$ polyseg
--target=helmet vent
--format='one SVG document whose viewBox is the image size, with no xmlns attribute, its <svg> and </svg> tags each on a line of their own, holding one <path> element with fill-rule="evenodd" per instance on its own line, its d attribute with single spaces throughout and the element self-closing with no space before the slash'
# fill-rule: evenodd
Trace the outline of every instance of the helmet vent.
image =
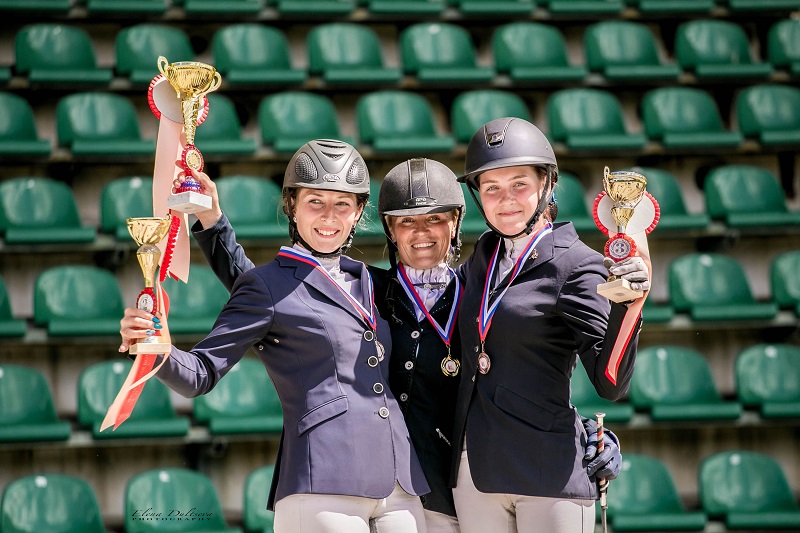
<svg viewBox="0 0 800 533">
<path fill-rule="evenodd" d="M 367 174 L 366 167 L 364 162 L 362 158 L 357 158 L 352 164 L 348 170 L 346 178 L 346 182 L 351 185 L 356 185 L 362 183 L 367 178 Z"/>
<path fill-rule="evenodd" d="M 321 153 L 327 157 L 333 160 L 337 160 L 344 156 L 344 154 L 340 153 L 333 153 L 322 151 Z"/>
<path fill-rule="evenodd" d="M 300 179 L 311 182 L 316 181 L 318 176 L 317 170 L 310 156 L 305 153 L 301 153 L 296 160 L 295 165 L 295 173 Z"/>
<path fill-rule="evenodd" d="M 319 142 L 319 141 L 315 144 L 321 147 L 333 149 L 344 149 L 348 146 L 341 144 L 334 144 Z M 331 143 L 333 142 L 335 141 L 331 141 Z"/>
</svg>

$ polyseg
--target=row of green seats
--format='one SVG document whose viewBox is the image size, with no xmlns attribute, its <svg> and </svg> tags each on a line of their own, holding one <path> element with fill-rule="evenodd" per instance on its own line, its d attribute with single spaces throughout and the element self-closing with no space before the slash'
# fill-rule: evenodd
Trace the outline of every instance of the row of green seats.
<svg viewBox="0 0 800 533">
<path fill-rule="evenodd" d="M 187 15 L 236 16 L 258 15 L 266 7 L 274 7 L 280 14 L 289 16 L 310 15 L 346 15 L 363 6 L 375 15 L 422 16 L 442 15 L 449 6 L 456 8 L 464 15 L 522 16 L 532 14 L 538 6 L 557 16 L 620 15 L 628 7 L 639 10 L 643 14 L 657 15 L 693 13 L 710 14 L 716 7 L 724 7 L 735 13 L 747 13 L 777 10 L 786 11 L 800 9 L 799 0 L 227 0 L 223 1 L 213 0 L 0 0 L 0 10 L 19 11 L 39 10 L 55 13 L 67 13 L 78 4 L 85 4 L 90 14 L 142 14 L 159 15 L 171 8 L 182 8 Z"/>
<path fill-rule="evenodd" d="M 800 89 L 787 85 L 764 84 L 747 87 L 738 93 L 735 105 L 738 128 L 727 128 L 712 93 L 689 87 L 662 87 L 645 92 L 640 104 L 644 133 L 629 132 L 621 103 L 611 91 L 589 88 L 562 89 L 551 93 L 546 103 L 550 140 L 563 145 L 569 152 L 640 153 L 651 143 L 669 151 L 689 152 L 709 148 L 735 150 L 748 139 L 774 150 L 789 149 L 800 141 Z M 313 138 L 340 138 L 380 153 L 450 153 L 458 143 L 466 143 L 482 125 L 497 117 L 512 116 L 534 121 L 525 101 L 518 94 L 496 90 L 476 90 L 463 92 L 454 99 L 450 112 L 451 133 L 439 133 L 433 104 L 422 95 L 407 91 L 383 90 L 366 93 L 357 100 L 354 117 L 359 141 L 342 134 L 337 109 L 331 99 L 321 94 L 296 91 L 277 92 L 263 98 L 256 111 L 262 145 L 280 154 L 290 154 Z M 130 99 L 115 93 L 81 92 L 62 97 L 56 109 L 57 142 L 75 157 L 148 156 L 155 151 L 155 140 L 142 138 L 135 108 Z M 252 156 L 259 148 L 255 139 L 244 137 L 235 103 L 225 95 L 209 94 L 209 118 L 197 129 L 196 144 L 210 160 L 217 156 Z M 14 94 L 0 92 L 0 114 L 10 118 L 0 123 L 0 155 L 19 157 L 44 157 L 51 153 L 50 143 L 38 138 L 33 110 L 26 100 Z"/>
<path fill-rule="evenodd" d="M 143 389 L 130 418 L 116 429 L 101 431 L 100 427 L 108 409 L 116 397 L 132 365 L 131 361 L 123 359 L 96 363 L 84 368 L 77 381 L 77 426 L 89 432 L 95 440 L 135 439 L 171 437 L 187 437 L 191 423 L 188 417 L 176 415 L 167 387 L 157 379 L 150 380 Z M 254 358 L 244 357 L 212 391 L 193 400 L 193 420 L 195 424 L 206 426 L 210 435 L 255 434 L 277 436 L 283 428 L 282 409 L 276 392 L 262 364 Z M 11 364 L 0 364 L 0 443 L 68 440 L 72 433 L 71 423 L 58 417 L 51 391 L 44 376 L 36 368 Z"/>
<path fill-rule="evenodd" d="M 208 476 L 200 472 L 179 467 L 146 470 L 131 477 L 126 484 L 124 499 L 124 533 L 156 533 L 163 530 L 172 533 L 242 533 L 242 528 L 229 526 L 216 487 Z M 95 488 L 84 478 L 68 474 L 37 473 L 12 480 L 5 488 L 0 503 L 0 530 L 4 533 L 38 533 L 47 532 L 107 533 Z M 251 471 L 247 475 L 244 488 L 242 525 L 247 533 L 273 533 L 274 513 L 265 509 L 275 465 L 266 465 Z M 175 520 L 168 516 L 171 510 L 189 510 L 194 508 L 208 520 Z M 149 509 L 152 515 L 158 513 L 162 516 L 144 516 Z"/>
<path fill-rule="evenodd" d="M 399 34 L 400 68 L 386 67 L 379 37 L 371 27 L 352 23 L 324 23 L 314 26 L 307 36 L 308 74 L 321 77 L 328 84 L 397 85 L 403 73 L 414 77 L 421 83 L 463 83 L 490 82 L 498 73 L 507 74 L 517 82 L 557 82 L 582 80 L 591 72 L 599 73 L 610 80 L 655 82 L 676 81 L 683 71 L 694 73 L 699 79 L 763 79 L 771 75 L 774 68 L 787 70 L 794 75 L 800 73 L 800 19 L 786 19 L 772 24 L 765 47 L 769 63 L 759 61 L 751 52 L 751 43 L 742 26 L 723 20 L 693 20 L 679 25 L 675 39 L 674 62 L 663 59 L 655 34 L 647 25 L 630 21 L 603 21 L 588 25 L 583 35 L 586 66 L 570 64 L 565 39 L 556 26 L 535 22 L 515 22 L 497 27 L 491 40 L 495 67 L 479 66 L 473 39 L 466 29 L 452 23 L 438 22 L 416 23 Z M 98 67 L 92 42 L 87 32 L 71 25 L 40 23 L 22 28 L 16 35 L 14 72 L 35 84 L 94 83 L 107 85 L 115 73 L 139 84 L 148 84 L 157 73 L 156 60 L 162 55 L 173 61 L 195 60 L 195 53 L 187 34 L 181 29 L 165 25 L 145 23 L 124 28 L 116 35 L 115 69 Z M 293 68 L 287 39 L 280 30 L 256 22 L 226 25 L 214 33 L 211 46 L 214 64 L 227 84 L 299 84 L 307 78 L 306 69 Z"/>
<path fill-rule="evenodd" d="M 571 402 L 582 415 L 592 417 L 595 412 L 605 412 L 607 422 L 631 422 L 635 411 L 646 413 L 653 422 L 698 421 L 702 422 L 739 420 L 743 407 L 757 409 L 763 419 L 783 419 L 800 417 L 800 347 L 788 344 L 757 344 L 743 349 L 736 355 L 734 375 L 736 387 L 736 401 L 725 401 L 718 391 L 707 360 L 702 353 L 690 348 L 668 345 L 639 348 L 636 358 L 636 363 L 627 401 L 612 402 L 599 397 L 581 364 L 574 370 L 571 382 Z"/>
</svg>

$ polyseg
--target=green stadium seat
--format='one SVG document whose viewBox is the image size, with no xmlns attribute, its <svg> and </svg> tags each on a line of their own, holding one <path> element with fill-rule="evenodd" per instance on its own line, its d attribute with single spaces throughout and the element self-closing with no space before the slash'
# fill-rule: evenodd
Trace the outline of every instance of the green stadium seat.
<svg viewBox="0 0 800 533">
<path fill-rule="evenodd" d="M 314 139 L 340 139 L 351 143 L 352 139 L 342 138 L 336 109 L 331 100 L 322 95 L 296 91 L 287 91 L 265 97 L 260 103 L 258 114 L 263 143 L 279 153 L 293 153 L 305 143 Z"/>
<path fill-rule="evenodd" d="M 66 13 L 71 9 L 73 0 L 0 0 L 0 11 L 46 12 L 47 14 Z"/>
<path fill-rule="evenodd" d="M 119 336 L 119 322 L 124 313 L 123 299 L 117 280 L 110 272 L 93 266 L 75 265 L 63 265 L 47 269 L 40 273 L 35 282 L 33 295 L 34 323 L 47 328 L 48 336 L 77 336 L 108 335 Z"/>
<path fill-rule="evenodd" d="M 237 239 L 285 239 L 288 234 L 288 226 L 280 207 L 282 194 L 280 188 L 270 179 L 261 177 L 241 175 L 232 175 L 216 180 L 218 194 L 225 213 L 235 231 Z"/>
<path fill-rule="evenodd" d="M 739 131 L 732 131 L 725 129 L 717 104 L 710 94 L 700 89 L 685 87 L 665 87 L 654 89 L 645 94 L 642 103 L 642 118 L 647 136 L 653 140 L 659 141 L 667 148 L 693 149 L 724 148 L 734 148 L 742 143 L 743 137 Z"/>
<path fill-rule="evenodd" d="M 736 260 L 719 254 L 703 253 L 691 253 L 675 259 L 668 268 L 668 287 L 670 304 L 679 312 L 688 312 L 694 321 L 736 320 L 743 321 L 768 320 L 773 319 L 777 313 L 777 305 L 771 302 L 758 303 L 753 296 L 743 268 Z"/>
<path fill-rule="evenodd" d="M 77 204 L 71 189 L 66 184 L 47 178 L 39 178 L 19 177 L 0 182 L 0 230 L 5 232 L 4 240 L 8 244 L 89 243 L 94 241 L 96 233 L 94 228 L 81 226 Z"/>
<path fill-rule="evenodd" d="M 735 23 L 721 20 L 692 20 L 679 25 L 676 36 L 675 53 L 678 63 L 684 70 L 691 71 L 700 79 L 719 78 L 764 78 L 771 74 L 772 66 L 767 63 L 755 61 L 751 54 L 747 37 L 741 27 Z"/>
<path fill-rule="evenodd" d="M 145 14 L 150 15 L 162 15 L 167 9 L 167 0 L 86 0 L 87 9 L 89 13 L 108 14 L 129 14 L 141 15 Z"/>
<path fill-rule="evenodd" d="M 578 233 L 589 232 L 599 232 L 592 216 L 588 210 L 586 200 L 586 192 L 583 185 L 577 177 L 567 172 L 559 172 L 559 177 L 556 185 L 555 192 L 558 208 L 557 221 L 570 221 Z"/>
<path fill-rule="evenodd" d="M 711 220 L 706 213 L 698 213 L 692 214 L 688 213 L 684 203 L 681 187 L 675 177 L 667 171 L 661 169 L 648 167 L 635 167 L 630 170 L 643 174 L 647 179 L 647 191 L 657 200 L 660 210 L 660 217 L 658 224 L 658 231 L 673 231 L 700 230 L 706 228 Z"/>
<path fill-rule="evenodd" d="M 0 83 L 7 83 L 11 78 L 11 69 L 8 67 L 0 67 Z"/>
<path fill-rule="evenodd" d="M 6 285 L 1 276 L 0 278 L 0 337 L 21 337 L 25 335 L 26 331 L 26 321 L 14 318 Z"/>
<path fill-rule="evenodd" d="M 264 0 L 226 0 L 222 1 L 216 0 L 184 0 L 184 9 L 187 15 L 224 15 L 228 16 L 233 15 L 239 16 L 248 15 L 256 15 L 261 12 L 264 6 Z"/>
<path fill-rule="evenodd" d="M 651 297 L 648 297 L 645 301 L 642 311 L 642 318 L 645 323 L 668 323 L 673 319 L 675 312 L 671 305 L 667 303 L 655 303 Z"/>
<path fill-rule="evenodd" d="M 368 266 L 370 266 L 384 270 L 390 270 L 391 266 L 390 260 L 388 259 L 373 260 L 368 263 Z"/>
<path fill-rule="evenodd" d="M 467 185 L 462 183 L 462 190 L 464 195 L 466 208 L 464 218 L 462 222 L 461 230 L 464 235 L 472 237 L 478 237 L 489 229 L 472 196 Z M 476 196 L 480 199 L 476 191 Z"/>
<path fill-rule="evenodd" d="M 2 363 L 0 367 L 0 442 L 51 441 L 64 441 L 69 439 L 71 434 L 70 422 L 58 419 L 56 413 L 50 388 L 44 376 L 36 369 L 24 366 Z M 2 532 L 6 531 L 4 522 Z"/>
<path fill-rule="evenodd" d="M 785 70 L 794 76 L 800 75 L 800 19 L 796 19 L 792 18 L 779 21 L 772 25 L 768 33 L 767 44 L 767 56 L 770 62 L 775 68 Z"/>
<path fill-rule="evenodd" d="M 283 419 L 280 401 L 262 363 L 255 359 L 243 358 L 218 382 L 212 391 L 194 399 L 194 419 L 201 424 L 208 425 L 210 433 L 214 435 L 245 434 L 280 434 L 283 428 Z"/>
<path fill-rule="evenodd" d="M 118 34 L 115 41 L 116 69 L 118 75 L 128 77 L 133 84 L 149 84 L 155 76 L 160 74 L 157 63 L 158 57 L 163 55 L 170 63 L 182 61 L 195 61 L 195 55 L 187 34 L 180 29 L 160 24 L 142 23 L 122 29 Z"/>
<path fill-rule="evenodd" d="M 162 284 L 170 299 L 170 306 L 168 320 L 169 329 L 172 334 L 209 334 L 220 312 L 229 299 L 229 293 L 217 278 L 209 267 L 203 264 L 192 264 L 190 271 L 188 284 L 168 277 Z"/>
<path fill-rule="evenodd" d="M 155 139 L 142 139 L 136 111 L 130 100 L 118 94 L 93 92 L 68 94 L 59 101 L 56 112 L 56 124 L 59 145 L 69 148 L 73 155 L 90 156 L 152 155 L 155 151 Z"/>
<path fill-rule="evenodd" d="M 278 11 L 282 14 L 309 16 L 310 13 L 315 16 L 332 15 L 346 15 L 352 12 L 356 6 L 355 0 L 275 0 Z"/>
<path fill-rule="evenodd" d="M 266 509 L 270 489 L 274 472 L 274 465 L 267 465 L 252 471 L 246 478 L 244 491 L 243 518 L 243 525 L 248 532 L 263 533 L 273 533 L 274 512 Z"/>
<path fill-rule="evenodd" d="M 499 72 L 506 73 L 516 82 L 532 81 L 545 83 L 583 80 L 588 73 L 586 67 L 569 64 L 565 39 L 558 29 L 550 25 L 532 22 L 515 22 L 499 27 L 494 33 L 492 43 L 495 66 Z"/>
<path fill-rule="evenodd" d="M 625 126 L 621 105 L 613 94 L 605 90 L 586 88 L 577 88 L 573 89 L 564 89 L 551 94 L 546 104 L 551 139 L 563 143 L 571 150 L 601 150 L 605 151 L 640 150 L 646 143 L 646 137 L 642 134 L 628 133 Z"/>
<path fill-rule="evenodd" d="M 222 155 L 253 155 L 256 150 L 256 140 L 249 138 L 242 138 L 242 126 L 233 103 L 227 96 L 212 93 L 207 95 L 209 106 L 209 112 L 206 119 L 196 130 L 195 144 L 205 156 Z"/>
<path fill-rule="evenodd" d="M 630 401 L 637 410 L 649 410 L 652 421 L 709 420 L 736 420 L 741 415 L 742 407 L 740 403 L 723 401 L 718 392 L 707 361 L 701 353 L 689 348 L 673 346 L 656 346 L 638 350 L 636 364 L 630 387 Z"/>
<path fill-rule="evenodd" d="M 446 0 L 368 0 L 368 8 L 371 13 L 382 15 L 437 15 L 442 13 L 446 6 Z"/>
<path fill-rule="evenodd" d="M 600 397 L 590 380 L 582 364 L 578 363 L 572 372 L 570 392 L 571 390 L 570 402 L 582 416 L 589 418 L 595 418 L 595 413 L 600 412 L 605 413 L 605 421 L 609 423 L 626 423 L 630 421 L 634 412 L 633 408 L 629 403 L 621 401 L 615 402 Z"/>
<path fill-rule="evenodd" d="M 145 471 L 130 478 L 126 485 L 125 496 L 124 529 L 126 533 L 157 533 L 162 531 L 173 533 L 200 533 L 204 532 L 223 533 L 241 533 L 241 529 L 228 527 L 225 521 L 224 514 L 216 489 L 209 478 L 204 474 L 183 468 L 163 468 Z M 198 512 L 207 514 L 208 520 L 198 521 L 163 521 L 135 519 L 143 510 L 151 509 L 188 510 L 194 509 Z"/>
<path fill-rule="evenodd" d="M 372 200 L 366 206 L 358 226 L 357 233 L 355 238 L 357 243 L 361 240 L 360 237 L 381 237 L 385 236 L 383 225 L 381 221 L 377 207 L 377 199 L 379 196 L 381 182 L 376 179 L 370 180 L 370 197 Z"/>
<path fill-rule="evenodd" d="M 347 22 L 319 24 L 308 33 L 307 46 L 309 62 L 309 72 L 314 75 L 319 75 L 327 83 L 362 84 L 377 85 L 385 83 L 397 83 L 401 77 L 400 69 L 385 67 L 382 57 L 380 42 L 376 33 L 367 26 Z"/>
<path fill-rule="evenodd" d="M 516 117 L 532 122 L 533 120 L 527 106 L 521 97 L 515 93 L 490 89 L 463 92 L 454 99 L 451 109 L 451 126 L 456 142 L 468 143 L 474 134 L 484 125 L 494 119 L 506 117 Z"/>
<path fill-rule="evenodd" d="M 797 315 L 800 316 L 800 278 L 797 274 L 800 270 L 800 251 L 789 251 L 781 254 L 773 260 L 770 269 L 770 276 L 771 288 L 774 301 L 781 307 L 794 308 Z"/>
<path fill-rule="evenodd" d="M 13 480 L 5 487 L 0 512 L 0 527 L 3 533 L 73 532 L 90 533 L 105 533 L 101 511 L 94 491 L 87 481 L 71 475 L 61 474 L 35 474 Z"/>
<path fill-rule="evenodd" d="M 278 29 L 255 23 L 241 23 L 223 27 L 214 34 L 212 45 L 215 67 L 222 75 L 225 82 L 231 85 L 254 84 L 301 84 L 306 78 L 306 73 L 302 70 L 292 68 L 288 43 L 284 34 Z"/>
<path fill-rule="evenodd" d="M 530 15 L 536 5 L 536 0 L 495 0 L 491 1 L 483 0 L 457 0 L 457 6 L 460 12 L 465 15 L 511 16 L 518 15 Z"/>
<path fill-rule="evenodd" d="M 644 14 L 667 14 L 702 13 L 709 14 L 715 7 L 715 0 L 634 0 L 632 3 Z"/>
<path fill-rule="evenodd" d="M 356 117 L 358 133 L 362 142 L 371 145 L 374 152 L 389 153 L 410 152 L 414 153 L 427 152 L 449 152 L 454 146 L 454 140 L 451 136 L 437 134 L 433 117 L 433 111 L 428 101 L 419 94 L 399 91 L 376 91 L 361 97 L 356 104 Z"/>
<path fill-rule="evenodd" d="M 800 142 L 800 89 L 790 86 L 782 85 L 765 84 L 748 87 L 738 95 L 736 102 L 736 110 L 740 130 L 745 136 L 754 137 L 764 146 L 797 146 Z"/>
<path fill-rule="evenodd" d="M 786 198 L 778 180 L 771 172 L 763 168 L 749 165 L 726 165 L 714 169 L 707 175 L 704 188 L 707 211 L 712 218 L 722 220 L 730 227 L 743 228 L 763 226 L 777 227 L 782 226 L 800 226 L 800 211 L 788 211 L 786 203 Z"/>
<path fill-rule="evenodd" d="M 650 531 L 703 531 L 708 520 L 703 512 L 688 512 L 681 501 L 674 480 L 664 464 L 658 459 L 639 454 L 626 452 L 623 456 L 620 475 L 616 479 L 612 490 L 608 492 L 608 515 L 614 532 L 633 531 L 639 532 Z"/>
<path fill-rule="evenodd" d="M 477 65 L 476 51 L 469 33 L 463 28 L 454 24 L 437 22 L 424 22 L 415 24 L 403 30 L 400 36 L 400 43 L 404 72 L 415 77 L 422 83 L 436 82 L 461 83 L 489 82 L 495 74 L 493 67 L 481 67 Z"/>
<path fill-rule="evenodd" d="M 6 156 L 19 155 L 23 156 L 36 155 L 50 155 L 50 142 L 46 140 L 40 140 L 37 135 L 37 131 L 33 111 L 27 101 L 21 97 L 10 93 L 0 93 L 0 144 L 0 154 Z"/>
<path fill-rule="evenodd" d="M 699 468 L 698 475 L 699 494 L 703 509 L 711 518 L 724 518 L 726 529 L 762 530 L 767 529 L 784 529 L 797 531 L 800 527 L 800 510 L 779 463 L 770 456 L 750 451 L 727 451 L 717 453 L 704 459 Z"/>
<path fill-rule="evenodd" d="M 155 379 L 149 380 L 143 388 L 130 418 L 114 430 L 101 431 L 101 425 L 110 406 L 119 392 L 132 366 L 132 362 L 128 360 L 116 360 L 96 363 L 84 369 L 78 380 L 78 421 L 81 426 L 90 429 L 94 439 L 181 437 L 188 434 L 190 425 L 187 417 L 177 416 L 172 406 L 166 385 Z"/>
<path fill-rule="evenodd" d="M 105 185 L 101 193 L 100 208 L 100 231 L 113 234 L 118 241 L 131 242 L 132 238 L 127 228 L 126 219 L 134 217 L 153 217 L 152 177 L 125 177 L 114 180 Z"/>
<path fill-rule="evenodd" d="M 762 416 L 766 418 L 800 418 L 800 348 L 786 344 L 759 344 L 742 350 L 736 358 L 735 367 L 736 389 L 739 400 L 746 406 L 750 405 L 759 407 Z"/>
<path fill-rule="evenodd" d="M 553 14 L 560 15 L 613 15 L 621 13 L 624 7 L 624 0 L 547 0 L 546 5 L 547 9 Z"/>
<path fill-rule="evenodd" d="M 800 9 L 800 0 L 727 0 L 729 9 L 735 14 L 742 12 L 767 11 L 773 11 L 780 10 L 791 11 Z"/>
<path fill-rule="evenodd" d="M 600 73 L 610 80 L 625 80 L 650 81 L 676 80 L 682 71 L 675 63 L 665 63 L 660 59 L 655 37 L 649 28 L 643 24 L 622 20 L 598 22 L 587 27 L 584 36 L 584 48 L 588 67 L 591 71 Z"/>
<path fill-rule="evenodd" d="M 22 28 L 17 34 L 15 40 L 15 53 L 16 57 L 15 68 L 18 73 L 26 76 L 31 83 L 54 84 L 108 84 L 112 78 L 112 70 L 98 68 L 91 39 L 86 31 L 70 25 L 50 23 L 37 23 Z"/>
</svg>

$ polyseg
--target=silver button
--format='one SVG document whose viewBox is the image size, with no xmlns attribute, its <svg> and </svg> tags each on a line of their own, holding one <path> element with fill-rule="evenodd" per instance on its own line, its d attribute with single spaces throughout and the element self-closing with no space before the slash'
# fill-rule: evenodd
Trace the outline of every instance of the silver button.
<svg viewBox="0 0 800 533">
<path fill-rule="evenodd" d="M 420 336 L 420 332 L 418 331 L 414 331 L 411 333 L 411 337 L 415 339 L 419 337 Z"/>
<path fill-rule="evenodd" d="M 384 389 L 383 385 L 380 383 L 375 383 L 373 386 L 373 390 L 376 394 L 380 394 L 383 393 Z"/>
<path fill-rule="evenodd" d="M 472 382 L 475 382 L 476 380 L 476 376 L 473 375 L 472 380 Z"/>
<path fill-rule="evenodd" d="M 364 332 L 363 337 L 365 341 L 369 342 L 373 341 L 375 337 L 374 332 L 368 330 Z"/>
<path fill-rule="evenodd" d="M 279 339 L 275 338 L 277 339 L 274 339 L 274 343 L 277 344 L 280 342 Z"/>
<path fill-rule="evenodd" d="M 404 402 L 408 400 L 408 394 L 406 393 L 401 393 L 400 398 L 400 400 Z"/>
<path fill-rule="evenodd" d="M 414 362 L 412 361 L 407 361 L 405 364 L 405 369 L 408 370 L 412 370 L 414 366 Z"/>
<path fill-rule="evenodd" d="M 370 356 L 367 361 L 368 365 L 373 368 L 377 366 L 379 362 L 377 357 L 375 356 Z"/>
<path fill-rule="evenodd" d="M 388 408 L 384 407 L 381 407 L 378 412 L 378 413 L 380 417 L 385 419 L 388 418 L 389 414 L 389 412 Z"/>
<path fill-rule="evenodd" d="M 258 350 L 263 351 L 264 347 L 264 345 L 262 344 L 258 344 L 257 346 Z"/>
</svg>

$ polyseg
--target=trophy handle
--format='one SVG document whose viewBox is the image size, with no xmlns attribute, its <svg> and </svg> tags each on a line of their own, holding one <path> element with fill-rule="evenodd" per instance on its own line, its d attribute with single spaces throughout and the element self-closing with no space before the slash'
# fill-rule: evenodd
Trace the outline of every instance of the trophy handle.
<svg viewBox="0 0 800 533">
<path fill-rule="evenodd" d="M 214 80 L 211 87 L 208 91 L 208 92 L 212 92 L 217 90 L 220 86 L 222 81 L 221 76 L 221 74 L 217 71 L 216 71 L 214 76 Z"/>
<path fill-rule="evenodd" d="M 159 68 L 160 73 L 166 77 L 165 70 L 166 68 L 169 64 L 168 60 L 163 56 L 159 56 L 157 62 L 158 70 Z"/>
</svg>

